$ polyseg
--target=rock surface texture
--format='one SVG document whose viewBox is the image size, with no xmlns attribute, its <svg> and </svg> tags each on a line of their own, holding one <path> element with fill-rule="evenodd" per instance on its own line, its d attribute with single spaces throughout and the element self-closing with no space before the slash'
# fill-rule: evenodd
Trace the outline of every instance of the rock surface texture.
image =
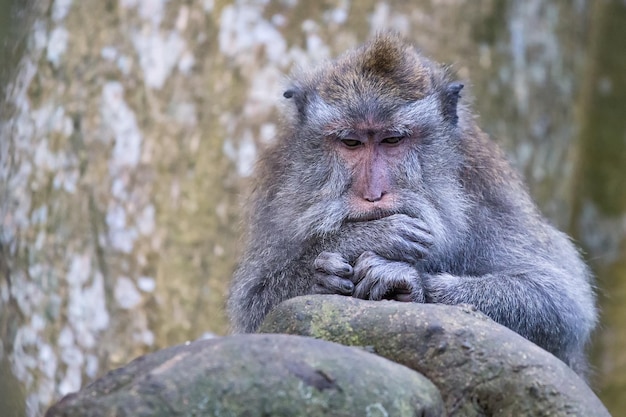
<svg viewBox="0 0 626 417">
<path fill-rule="evenodd" d="M 268 315 L 261 328 L 262 334 L 245 334 L 198 341 L 173 347 L 140 357 L 124 367 L 110 372 L 77 393 L 68 395 L 48 410 L 46 417 L 74 417 L 247 416 L 251 417 L 288 416 L 429 416 L 489 417 L 582 416 L 607 417 L 609 413 L 585 382 L 557 358 L 468 306 L 453 306 L 382 301 L 373 302 L 340 296 L 305 296 L 283 302 Z"/>
<path fill-rule="evenodd" d="M 285 301 L 269 314 L 259 331 L 264 332 L 297 334 L 364 348 L 422 373 L 439 388 L 449 416 L 609 416 L 608 412 L 587 384 L 559 359 L 468 306 L 454 306 L 383 301 L 374 302 L 339 296 L 306 296 Z"/>
<path fill-rule="evenodd" d="M 75 394 L 70 394 L 48 410 L 46 417 L 97 417 L 114 416 L 118 417 L 197 416 L 382 416 L 440 416 L 445 414 L 439 390 L 422 375 L 403 366 L 359 349 L 305 337 L 273 334 L 253 335 L 240 335 L 199 341 L 166 349 L 138 358 L 126 366 L 111 372 Z"/>
</svg>

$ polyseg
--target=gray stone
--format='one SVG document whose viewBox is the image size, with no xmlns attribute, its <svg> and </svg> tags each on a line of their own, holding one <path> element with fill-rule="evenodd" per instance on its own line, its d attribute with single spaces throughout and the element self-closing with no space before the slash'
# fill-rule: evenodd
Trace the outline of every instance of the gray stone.
<svg viewBox="0 0 626 417">
<path fill-rule="evenodd" d="M 608 412 L 587 384 L 560 360 L 517 334 L 468 306 L 456 306 L 378 301 L 365 301 L 343 296 L 306 296 L 285 301 L 270 313 L 261 327 L 261 332 L 298 334 L 364 348 L 420 372 L 431 380 L 440 389 L 449 416 L 517 416 L 609 416 Z"/>
<path fill-rule="evenodd" d="M 67 396 L 48 410 L 46 417 L 165 416 L 351 416 L 441 416 L 444 412 L 440 394 L 433 384 L 417 372 L 378 356 L 359 349 L 310 338 L 285 335 L 258 334 L 233 336 L 201 341 L 173 347 L 140 357 L 126 366 L 111 372 L 79 392 Z"/>
</svg>

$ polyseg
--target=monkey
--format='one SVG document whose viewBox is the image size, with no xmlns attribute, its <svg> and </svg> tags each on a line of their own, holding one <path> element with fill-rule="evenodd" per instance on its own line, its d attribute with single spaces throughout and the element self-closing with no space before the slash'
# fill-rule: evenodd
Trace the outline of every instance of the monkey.
<svg viewBox="0 0 626 417">
<path fill-rule="evenodd" d="M 243 254 L 232 278 L 227 304 L 233 332 L 254 332 L 274 305 L 293 297 L 309 294 L 336 294 L 370 300 L 390 300 L 421 303 L 468 304 L 558 357 L 579 374 L 585 374 L 587 366 L 584 350 L 598 319 L 591 273 L 573 242 L 543 217 L 520 177 L 497 144 L 479 128 L 459 81 L 455 80 L 449 67 L 435 63 L 395 33 L 381 33 L 354 49 L 311 70 L 295 71 L 285 92 L 283 128 L 272 145 L 261 154 L 256 165 L 256 180 L 249 201 Z"/>
</svg>

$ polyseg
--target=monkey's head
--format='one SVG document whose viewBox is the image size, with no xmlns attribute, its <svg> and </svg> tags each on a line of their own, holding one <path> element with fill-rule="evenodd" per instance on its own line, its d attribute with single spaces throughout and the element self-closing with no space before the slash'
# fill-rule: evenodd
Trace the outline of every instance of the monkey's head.
<svg viewBox="0 0 626 417">
<path fill-rule="evenodd" d="M 428 217 L 426 212 L 438 205 L 437 193 L 460 194 L 448 177 L 453 177 L 460 164 L 460 152 L 456 150 L 461 122 L 457 106 L 462 84 L 450 81 L 447 71 L 425 58 L 395 35 L 384 34 L 378 36 L 358 49 L 351 51 L 315 70 L 297 75 L 283 96 L 293 103 L 292 117 L 279 147 L 285 154 L 288 184 L 283 184 L 282 194 L 290 198 L 301 229 L 320 234 L 331 232 L 344 222 L 372 220 L 396 213 Z"/>
</svg>

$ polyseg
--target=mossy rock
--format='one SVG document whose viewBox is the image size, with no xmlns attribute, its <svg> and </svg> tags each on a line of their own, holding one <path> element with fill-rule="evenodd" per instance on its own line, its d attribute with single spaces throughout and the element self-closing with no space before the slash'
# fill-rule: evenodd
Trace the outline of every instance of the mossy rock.
<svg viewBox="0 0 626 417">
<path fill-rule="evenodd" d="M 444 414 L 442 399 L 436 387 L 419 373 L 363 350 L 305 337 L 270 334 L 233 336 L 201 341 L 162 350 L 139 358 L 126 366 L 109 373 L 77 393 L 68 395 L 47 411 L 46 417 L 97 417 L 114 416 L 118 417 L 199 416 L 369 416 L 440 416 Z"/>
<path fill-rule="evenodd" d="M 260 332 L 304 335 L 348 345 L 364 347 L 377 354 L 415 370 L 426 376 L 439 388 L 450 416 L 477 417 L 534 416 L 609 416 L 608 411 L 584 381 L 562 361 L 509 329 L 496 323 L 483 314 L 468 306 L 457 306 L 379 301 L 366 301 L 344 296 L 316 296 L 296 297 L 281 303 L 266 318 Z"/>
</svg>

